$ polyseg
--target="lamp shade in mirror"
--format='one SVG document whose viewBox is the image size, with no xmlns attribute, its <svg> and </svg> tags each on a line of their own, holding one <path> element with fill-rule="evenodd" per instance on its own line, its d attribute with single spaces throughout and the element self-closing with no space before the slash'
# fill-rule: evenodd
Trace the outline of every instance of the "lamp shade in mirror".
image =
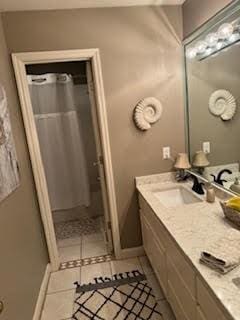
<svg viewBox="0 0 240 320">
<path fill-rule="evenodd" d="M 174 166 L 177 169 L 190 169 L 191 167 L 188 157 L 189 156 L 185 153 L 179 153 L 176 159 Z"/>
<path fill-rule="evenodd" d="M 197 151 L 194 156 L 193 159 L 193 165 L 194 167 L 203 168 L 209 165 L 210 163 L 207 158 L 206 154 L 202 151 Z"/>
</svg>

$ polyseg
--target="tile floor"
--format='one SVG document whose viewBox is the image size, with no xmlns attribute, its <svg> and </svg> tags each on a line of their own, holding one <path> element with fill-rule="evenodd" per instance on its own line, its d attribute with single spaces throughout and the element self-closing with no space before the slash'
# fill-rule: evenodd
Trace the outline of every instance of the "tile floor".
<svg viewBox="0 0 240 320">
<path fill-rule="evenodd" d="M 85 235 L 79 235 L 79 237 L 69 238 L 58 240 L 57 241 L 60 259 L 61 262 L 63 262 L 93 257 L 99 256 L 107 254 L 107 251 L 102 231 L 99 231 L 96 233 Z"/>
<path fill-rule="evenodd" d="M 167 302 L 150 265 L 147 258 L 145 257 L 134 258 L 122 260 L 115 260 L 110 262 L 106 262 L 93 265 L 89 265 L 77 268 L 69 269 L 52 273 L 49 281 L 47 293 L 43 309 L 41 320 L 70 320 L 73 313 L 75 292 L 75 287 L 73 283 L 78 280 L 81 284 L 88 283 L 95 277 L 112 275 L 116 273 L 133 270 L 138 270 L 146 274 L 149 283 L 152 287 L 157 300 L 161 308 L 163 315 L 163 320 L 176 320 Z"/>
</svg>

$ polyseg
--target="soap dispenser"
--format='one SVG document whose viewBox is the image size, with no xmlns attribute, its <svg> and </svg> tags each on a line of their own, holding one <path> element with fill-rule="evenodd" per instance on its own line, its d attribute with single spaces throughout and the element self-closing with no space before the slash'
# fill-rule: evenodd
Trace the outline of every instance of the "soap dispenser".
<svg viewBox="0 0 240 320">
<path fill-rule="evenodd" d="M 206 187 L 207 192 L 206 193 L 206 198 L 207 202 L 212 203 L 216 202 L 215 201 L 215 192 L 214 187 L 210 184 L 212 183 L 208 183 Z"/>
<path fill-rule="evenodd" d="M 235 177 L 235 181 L 230 187 L 230 189 L 235 192 L 240 194 L 240 182 L 238 176 L 236 179 Z"/>
</svg>

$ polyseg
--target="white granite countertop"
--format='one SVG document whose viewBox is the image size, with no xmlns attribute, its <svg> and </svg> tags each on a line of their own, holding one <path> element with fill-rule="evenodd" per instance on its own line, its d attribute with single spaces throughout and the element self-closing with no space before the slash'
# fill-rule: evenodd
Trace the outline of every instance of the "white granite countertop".
<svg viewBox="0 0 240 320">
<path fill-rule="evenodd" d="M 232 227 L 226 219 L 225 219 L 218 199 L 212 204 L 205 201 L 181 206 L 173 208 L 165 208 L 153 194 L 152 189 L 163 189 L 177 185 L 181 185 L 175 181 L 171 173 L 163 174 L 136 178 L 137 189 L 148 203 L 155 213 L 159 218 L 187 258 L 194 266 L 198 274 L 215 294 L 216 298 L 220 301 L 227 316 L 235 320 L 240 320 L 240 289 L 232 281 L 232 279 L 240 277 L 240 267 L 238 267 L 227 274 L 222 275 L 206 266 L 199 263 L 200 253 L 212 243 L 214 243 L 224 236 Z M 183 183 L 185 187 L 190 188 L 189 183 Z"/>
</svg>

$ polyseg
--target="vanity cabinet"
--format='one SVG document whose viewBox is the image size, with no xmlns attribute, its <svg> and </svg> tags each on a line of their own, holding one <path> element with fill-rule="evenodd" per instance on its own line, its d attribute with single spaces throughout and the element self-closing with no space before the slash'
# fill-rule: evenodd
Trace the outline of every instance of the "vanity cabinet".
<svg viewBox="0 0 240 320">
<path fill-rule="evenodd" d="M 167 277 L 166 254 L 166 250 L 162 243 L 159 240 L 155 232 L 148 222 L 143 213 L 142 216 L 142 231 L 143 241 L 146 245 L 144 247 L 151 264 L 154 268 L 155 273 L 158 279 L 165 294 L 166 296 L 167 292 Z"/>
<path fill-rule="evenodd" d="M 202 280 L 197 276 L 195 268 L 187 261 L 180 248 L 157 216 L 142 196 L 139 194 L 140 213 L 144 248 L 147 255 L 154 270 L 158 280 L 178 320 L 228 320 L 223 314 L 216 301 L 205 286 Z"/>
<path fill-rule="evenodd" d="M 199 312 L 202 316 L 204 320 L 210 320 L 214 319 L 223 320 L 227 320 L 227 319 L 223 314 L 220 308 L 219 307 L 217 302 L 210 293 L 209 291 L 203 283 L 203 281 L 198 277 L 196 278 L 197 288 L 197 298 L 199 305 Z"/>
</svg>

